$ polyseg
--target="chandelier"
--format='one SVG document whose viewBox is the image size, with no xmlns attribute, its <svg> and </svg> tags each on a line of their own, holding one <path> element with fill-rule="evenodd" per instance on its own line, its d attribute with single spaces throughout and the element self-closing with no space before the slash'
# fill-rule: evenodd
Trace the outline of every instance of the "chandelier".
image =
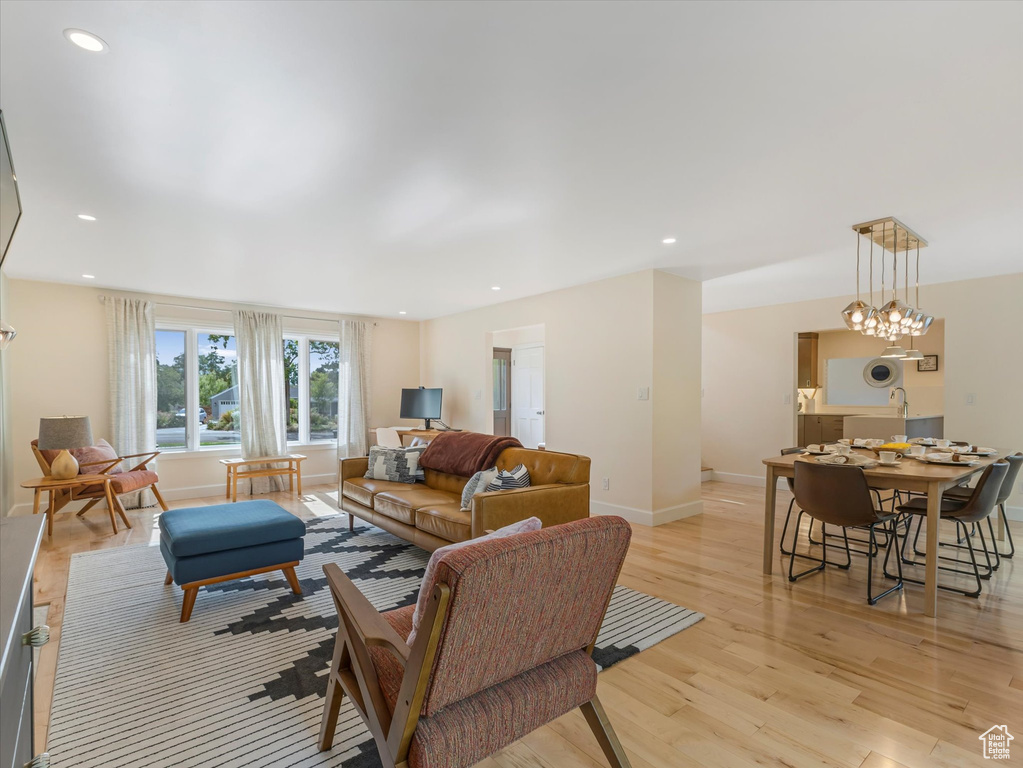
<svg viewBox="0 0 1023 768">
<path fill-rule="evenodd" d="M 847 328 L 890 343 L 881 356 L 889 358 L 922 359 L 922 354 L 914 349 L 906 350 L 896 343 L 908 335 L 914 347 L 913 337 L 925 335 L 933 322 L 933 317 L 920 308 L 919 293 L 919 263 L 920 249 L 927 246 L 927 242 L 895 218 L 888 217 L 852 226 L 857 239 L 856 276 L 856 299 L 841 312 Z M 869 274 L 868 281 L 869 303 L 861 300 L 860 287 L 861 246 L 864 236 L 869 240 Z M 874 245 L 880 246 L 880 280 L 879 307 L 874 306 Z M 916 291 L 914 300 L 915 308 L 909 304 L 909 259 L 915 250 Z M 900 253 L 904 254 L 904 290 L 901 297 L 898 290 L 898 262 Z M 891 253 L 891 294 L 886 302 L 886 255 Z"/>
</svg>

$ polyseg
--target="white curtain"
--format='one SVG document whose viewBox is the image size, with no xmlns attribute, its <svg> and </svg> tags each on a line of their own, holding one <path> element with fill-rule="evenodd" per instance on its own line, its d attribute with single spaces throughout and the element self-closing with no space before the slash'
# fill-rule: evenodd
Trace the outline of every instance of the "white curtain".
<svg viewBox="0 0 1023 768">
<path fill-rule="evenodd" d="M 151 301 L 110 296 L 106 299 L 108 328 L 110 404 L 113 428 L 112 443 L 120 455 L 136 454 L 156 450 L 156 397 L 157 389 L 154 309 Z M 122 496 L 120 500 L 126 508 L 148 507 L 155 505 L 155 496 L 147 489 Z"/>
<path fill-rule="evenodd" d="M 370 330 L 365 322 L 342 320 L 340 326 L 338 441 L 338 458 L 358 457 L 368 455 L 369 381 L 369 370 Z"/>
<path fill-rule="evenodd" d="M 257 311 L 235 311 L 233 315 L 237 344 L 242 456 L 246 458 L 287 454 L 287 445 L 284 377 L 283 330 L 281 317 L 276 314 Z M 252 493 L 264 493 L 285 488 L 281 477 L 252 478 Z"/>
</svg>

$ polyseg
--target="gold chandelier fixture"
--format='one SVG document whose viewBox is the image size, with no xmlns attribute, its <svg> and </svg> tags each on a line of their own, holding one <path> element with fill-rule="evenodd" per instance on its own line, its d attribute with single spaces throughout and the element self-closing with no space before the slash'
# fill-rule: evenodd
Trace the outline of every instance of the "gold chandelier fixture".
<svg viewBox="0 0 1023 768">
<path fill-rule="evenodd" d="M 916 349 L 906 350 L 896 343 L 906 336 L 913 337 L 925 335 L 933 322 L 933 317 L 920 308 L 919 293 L 919 265 L 920 249 L 927 246 L 928 242 L 892 216 L 852 226 L 857 238 L 856 279 L 856 299 L 841 312 L 848 329 L 889 342 L 881 357 L 905 359 L 922 359 L 922 354 Z M 869 272 L 868 283 L 869 303 L 861 300 L 860 287 L 861 242 L 865 236 L 869 242 Z M 880 246 L 880 307 L 874 307 L 874 245 Z M 916 279 L 915 308 L 909 304 L 909 259 L 915 251 Z M 903 254 L 905 280 L 903 296 L 898 295 L 898 263 L 899 253 Z M 892 277 L 890 298 L 886 301 L 886 255 L 891 254 L 891 273 Z"/>
</svg>

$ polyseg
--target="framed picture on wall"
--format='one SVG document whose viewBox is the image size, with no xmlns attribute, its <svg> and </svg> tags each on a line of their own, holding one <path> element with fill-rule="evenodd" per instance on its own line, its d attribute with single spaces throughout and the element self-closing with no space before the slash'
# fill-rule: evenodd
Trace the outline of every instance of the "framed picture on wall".
<svg viewBox="0 0 1023 768">
<path fill-rule="evenodd" d="M 922 360 L 917 361 L 917 368 L 918 372 L 927 372 L 938 371 L 938 355 L 934 354 L 935 355 L 925 355 Z"/>
</svg>

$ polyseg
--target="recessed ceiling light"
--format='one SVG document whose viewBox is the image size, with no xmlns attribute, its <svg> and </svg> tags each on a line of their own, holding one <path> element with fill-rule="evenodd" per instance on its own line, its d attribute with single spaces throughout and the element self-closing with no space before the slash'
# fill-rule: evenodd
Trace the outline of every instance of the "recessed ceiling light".
<svg viewBox="0 0 1023 768">
<path fill-rule="evenodd" d="M 82 274 L 82 278 L 87 279 L 95 279 L 95 275 L 86 274 Z"/>
<path fill-rule="evenodd" d="M 407 314 L 406 311 L 399 311 L 399 315 L 405 315 Z"/>
<path fill-rule="evenodd" d="M 103 52 L 109 49 L 105 41 L 94 35 L 83 30 L 72 28 L 64 29 L 63 33 L 67 40 L 79 47 L 90 52 Z"/>
<path fill-rule="evenodd" d="M 676 238 L 672 237 L 669 237 L 662 240 L 662 243 L 668 245 L 676 243 Z"/>
<path fill-rule="evenodd" d="M 500 291 L 502 287 L 498 286 L 493 286 L 492 285 L 491 290 L 496 291 Z"/>
<path fill-rule="evenodd" d="M 77 217 L 84 221 L 96 221 L 96 217 L 88 214 L 78 214 Z"/>
</svg>

